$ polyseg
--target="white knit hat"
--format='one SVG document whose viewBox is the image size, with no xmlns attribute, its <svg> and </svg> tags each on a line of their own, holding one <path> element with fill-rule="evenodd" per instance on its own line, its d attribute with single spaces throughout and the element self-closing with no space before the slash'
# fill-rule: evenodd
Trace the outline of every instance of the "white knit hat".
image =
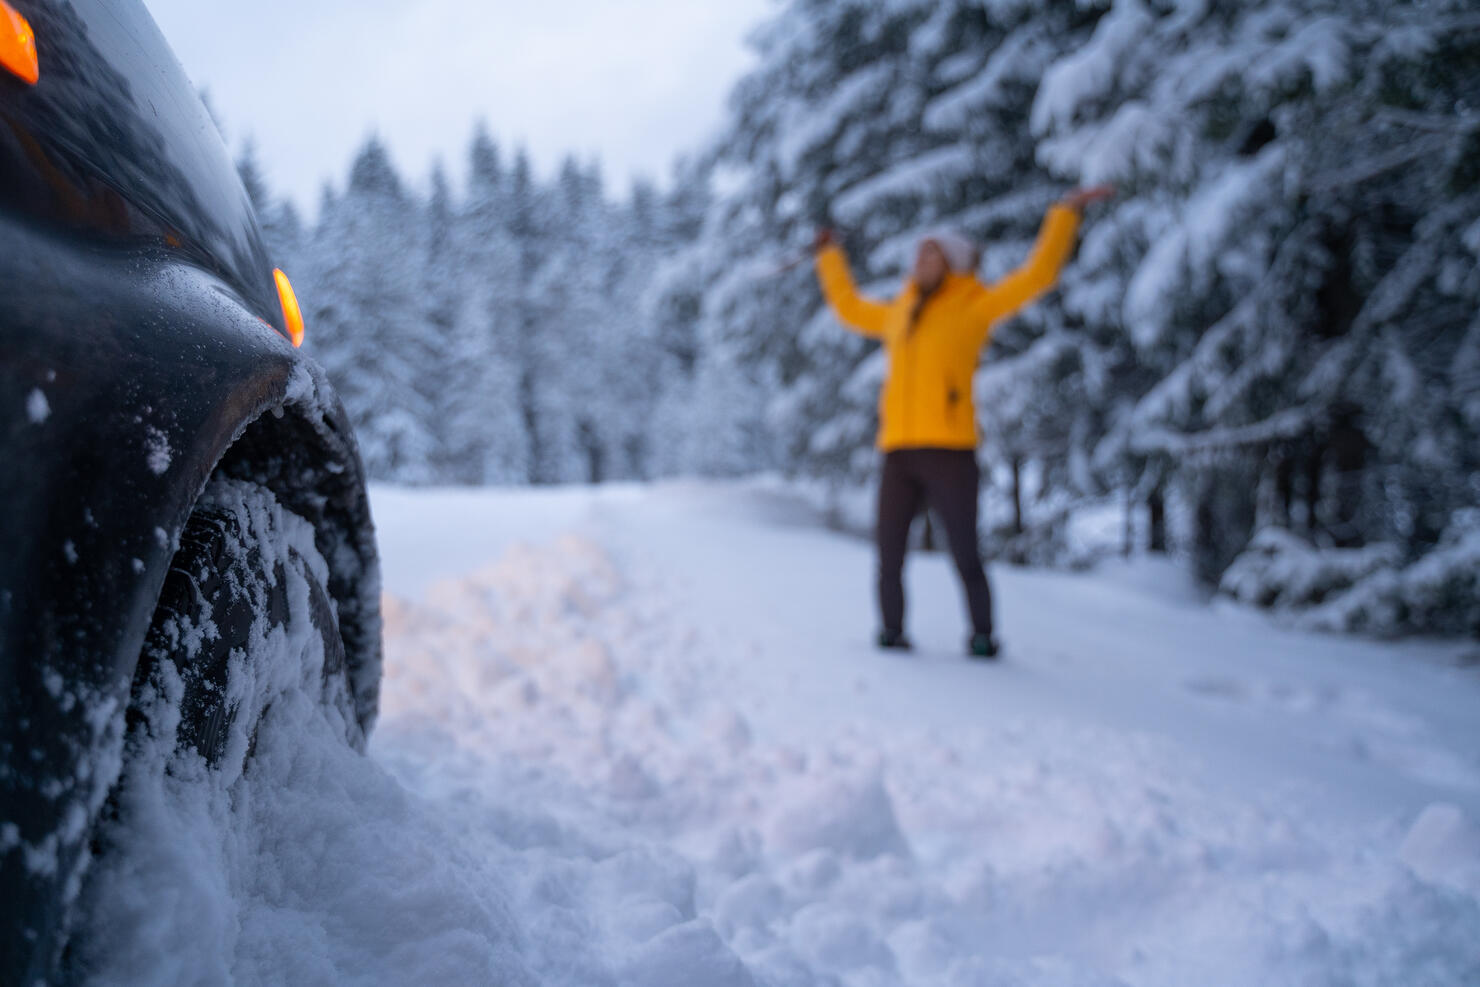
<svg viewBox="0 0 1480 987">
<path fill-rule="evenodd" d="M 921 239 L 921 243 L 932 242 L 939 248 L 944 256 L 951 271 L 958 273 L 975 273 L 980 261 L 980 248 L 974 241 L 958 232 L 950 229 L 940 229 L 931 232 Z"/>
</svg>

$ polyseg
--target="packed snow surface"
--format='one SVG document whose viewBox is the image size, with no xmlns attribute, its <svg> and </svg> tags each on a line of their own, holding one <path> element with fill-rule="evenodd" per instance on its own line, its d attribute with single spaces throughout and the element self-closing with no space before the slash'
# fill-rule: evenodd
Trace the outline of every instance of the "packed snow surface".
<svg viewBox="0 0 1480 987">
<path fill-rule="evenodd" d="M 872 651 L 871 549 L 862 541 L 826 531 L 808 510 L 766 485 L 689 485 L 532 492 L 374 491 L 386 580 L 386 670 L 380 726 L 361 757 L 305 702 L 270 707 L 249 767 L 224 793 L 172 776 L 128 807 L 106 891 L 86 930 L 107 983 L 377 984 L 912 985 L 1458 984 L 1480 982 L 1480 683 L 1463 643 L 1386 644 L 1285 631 L 1238 607 L 1207 604 L 1171 565 L 1115 565 L 1084 576 L 993 568 L 1006 660 L 987 666 L 962 659 L 961 600 L 944 558 L 914 557 L 908 576 L 914 656 Z"/>
</svg>

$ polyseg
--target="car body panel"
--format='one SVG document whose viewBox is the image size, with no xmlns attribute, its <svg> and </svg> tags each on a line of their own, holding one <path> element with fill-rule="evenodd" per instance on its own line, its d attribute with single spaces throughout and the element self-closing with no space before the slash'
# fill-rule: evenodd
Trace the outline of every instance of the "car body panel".
<svg viewBox="0 0 1480 987">
<path fill-rule="evenodd" d="M 230 284 L 255 314 L 284 329 L 272 273 L 252 207 L 214 122 L 139 0 L 13 0 L 35 28 L 42 77 L 34 87 L 0 73 L 0 208 L 11 215 L 84 232 L 100 240 L 153 244 L 181 255 Z"/>
</svg>

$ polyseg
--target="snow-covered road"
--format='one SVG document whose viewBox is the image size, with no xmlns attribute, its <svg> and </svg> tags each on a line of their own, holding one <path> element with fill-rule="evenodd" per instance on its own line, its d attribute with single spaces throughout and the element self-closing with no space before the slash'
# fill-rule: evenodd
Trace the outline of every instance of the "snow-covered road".
<svg viewBox="0 0 1480 987">
<path fill-rule="evenodd" d="M 1454 984 L 1480 981 L 1480 671 L 1460 663 L 1466 644 L 1383 644 L 1283 632 L 1256 615 L 1203 602 L 1172 568 L 1140 563 L 1077 575 L 994 569 L 1006 661 L 986 666 L 961 659 L 961 600 L 944 558 L 916 557 L 909 572 L 911 628 L 921 650 L 906 659 L 873 652 L 869 545 L 822 529 L 808 509 L 758 484 L 524 492 L 374 491 L 388 590 L 383 715 L 366 760 L 346 753 L 306 714 L 272 735 L 224 808 L 159 797 L 127 854 L 148 909 L 115 881 L 94 905 L 92 923 L 114 979 L 259 983 L 888 984 Z"/>
</svg>

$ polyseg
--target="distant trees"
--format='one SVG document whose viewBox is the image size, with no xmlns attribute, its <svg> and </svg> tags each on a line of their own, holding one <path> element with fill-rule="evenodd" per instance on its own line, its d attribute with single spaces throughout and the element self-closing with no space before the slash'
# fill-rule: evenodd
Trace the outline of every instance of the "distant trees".
<svg viewBox="0 0 1480 987">
<path fill-rule="evenodd" d="M 626 203 L 609 201 L 597 169 L 568 159 L 549 185 L 537 180 L 523 152 L 508 163 L 481 126 L 471 140 L 468 187 L 459 195 L 438 166 L 425 196 L 405 186 L 380 140 L 372 137 L 355 156 L 344 190 L 324 189 L 316 224 L 306 230 L 291 207 L 272 200 L 249 145 L 238 165 L 276 257 L 293 272 L 310 329 L 305 348 L 326 366 L 356 427 L 371 476 L 402 483 L 524 483 L 597 482 L 651 475 L 656 456 L 674 471 L 685 466 L 649 445 L 649 420 L 669 390 L 687 388 L 651 329 L 645 306 L 652 273 L 695 228 L 692 213 L 706 201 L 704 172 L 688 170 L 668 197 L 640 187 Z"/>
</svg>

